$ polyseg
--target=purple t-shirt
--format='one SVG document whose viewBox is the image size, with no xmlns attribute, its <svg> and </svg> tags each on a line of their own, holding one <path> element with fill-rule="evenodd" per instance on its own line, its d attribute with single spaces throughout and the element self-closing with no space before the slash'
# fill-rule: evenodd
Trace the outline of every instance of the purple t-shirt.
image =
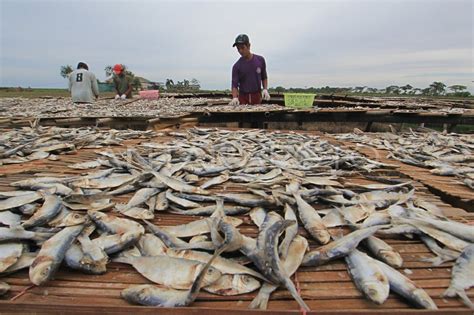
<svg viewBox="0 0 474 315">
<path fill-rule="evenodd" d="M 265 59 L 261 56 L 254 54 L 253 55 L 251 60 L 247 60 L 242 56 L 234 65 L 232 69 L 232 88 L 238 88 L 240 93 L 251 93 L 260 92 L 262 85 L 262 80 L 267 79 L 267 76 Z"/>
</svg>

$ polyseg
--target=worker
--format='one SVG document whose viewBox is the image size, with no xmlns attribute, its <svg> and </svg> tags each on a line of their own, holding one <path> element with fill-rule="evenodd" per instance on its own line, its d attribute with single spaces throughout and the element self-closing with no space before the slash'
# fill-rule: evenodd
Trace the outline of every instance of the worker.
<svg viewBox="0 0 474 315">
<path fill-rule="evenodd" d="M 99 90 L 97 80 L 94 74 L 90 72 L 87 64 L 83 62 L 79 62 L 76 69 L 69 76 L 69 90 L 71 93 L 72 101 L 75 103 L 91 103 L 98 98 L 99 94 Z"/>
<path fill-rule="evenodd" d="M 117 95 L 116 93 L 115 99 L 121 99 L 132 98 L 132 78 L 128 75 L 125 72 L 124 66 L 120 64 L 116 64 L 113 68 L 114 76 L 113 75 L 113 80 L 115 88 Z"/>
<path fill-rule="evenodd" d="M 268 85 L 268 80 L 267 76 L 265 58 L 259 55 L 253 54 L 250 50 L 250 44 L 249 37 L 245 34 L 241 34 L 237 36 L 233 45 L 241 56 L 237 62 L 233 65 L 232 72 L 232 96 L 233 98 L 229 105 L 249 104 L 261 104 L 262 98 L 267 101 L 271 99 L 267 89 Z"/>
</svg>

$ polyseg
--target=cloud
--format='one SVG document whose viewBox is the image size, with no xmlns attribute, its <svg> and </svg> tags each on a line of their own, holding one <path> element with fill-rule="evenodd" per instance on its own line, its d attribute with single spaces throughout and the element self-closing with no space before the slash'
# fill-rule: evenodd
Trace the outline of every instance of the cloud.
<svg viewBox="0 0 474 315">
<path fill-rule="evenodd" d="M 271 86 L 356 86 L 367 85 L 382 87 L 392 84 L 411 84 L 424 88 L 434 81 L 466 85 L 474 92 L 472 81 L 473 28 L 472 1 L 466 0 L 443 1 L 433 0 L 298 1 L 163 1 L 72 0 L 65 1 L 3 0 L 1 4 L 1 41 L 0 86 L 65 87 L 64 79 L 59 76 L 59 66 L 85 61 L 101 80 L 105 78 L 104 67 L 118 63 L 126 64 L 136 74 L 157 81 L 164 81 L 167 77 L 176 80 L 198 78 L 203 88 L 226 89 L 230 84 L 230 73 L 232 65 L 239 57 L 232 45 L 235 36 L 240 33 L 249 34 L 254 52 L 266 57 Z"/>
</svg>

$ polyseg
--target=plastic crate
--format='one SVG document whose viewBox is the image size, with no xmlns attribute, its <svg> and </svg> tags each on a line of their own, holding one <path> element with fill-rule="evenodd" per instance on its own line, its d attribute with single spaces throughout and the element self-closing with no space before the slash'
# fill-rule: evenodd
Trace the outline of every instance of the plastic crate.
<svg viewBox="0 0 474 315">
<path fill-rule="evenodd" d="M 141 99 L 158 99 L 159 97 L 159 90 L 144 90 L 139 92 L 139 95 Z"/>
<path fill-rule="evenodd" d="M 298 108 L 311 108 L 313 105 L 314 99 L 316 95 L 317 94 L 303 93 L 284 93 L 284 99 L 285 107 Z"/>
</svg>

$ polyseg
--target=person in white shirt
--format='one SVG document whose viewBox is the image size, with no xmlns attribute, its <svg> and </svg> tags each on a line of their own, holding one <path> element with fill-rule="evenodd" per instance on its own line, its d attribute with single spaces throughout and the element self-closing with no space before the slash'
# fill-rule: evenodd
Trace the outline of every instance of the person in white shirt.
<svg viewBox="0 0 474 315">
<path fill-rule="evenodd" d="M 72 101 L 75 103 L 91 103 L 98 98 L 99 94 L 99 90 L 97 80 L 94 74 L 90 72 L 88 66 L 82 62 L 78 62 L 77 69 L 72 72 L 69 77 L 69 90 L 71 93 Z"/>
</svg>

